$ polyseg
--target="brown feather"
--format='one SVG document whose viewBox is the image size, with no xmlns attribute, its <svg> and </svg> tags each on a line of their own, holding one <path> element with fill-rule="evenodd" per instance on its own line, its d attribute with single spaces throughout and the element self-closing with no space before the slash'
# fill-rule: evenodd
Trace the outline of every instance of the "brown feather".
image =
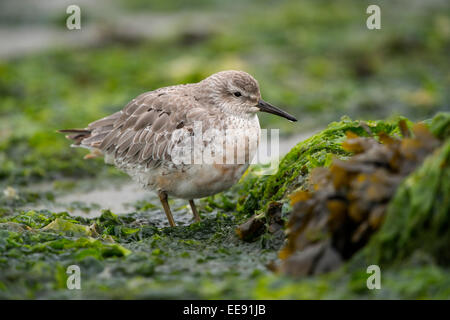
<svg viewBox="0 0 450 320">
<path fill-rule="evenodd" d="M 90 133 L 91 131 L 92 130 L 84 129 L 59 129 L 61 130 L 57 130 L 57 132 L 62 133 Z"/>
<path fill-rule="evenodd" d="M 162 161 L 170 160 L 170 153 L 173 146 L 171 139 L 171 132 L 177 129 L 186 130 L 193 127 L 193 121 L 203 120 L 208 113 L 202 105 L 192 96 L 185 94 L 185 87 L 177 86 L 158 89 L 158 90 L 144 93 L 129 102 L 122 110 L 111 115 L 90 123 L 87 129 L 60 130 L 73 134 L 69 136 L 77 143 L 92 148 L 97 148 L 103 153 L 111 155 L 125 164 L 143 164 L 151 168 L 161 165 Z M 186 107 L 185 111 L 181 112 L 180 107 Z M 179 95 L 177 90 L 181 90 Z"/>
<path fill-rule="evenodd" d="M 147 126 L 149 126 L 153 124 L 157 118 L 157 112 L 153 110 L 149 110 L 151 111 L 146 112 L 140 116 L 134 127 L 135 130 L 139 130 Z"/>
<path fill-rule="evenodd" d="M 108 126 L 114 124 L 115 121 L 119 118 L 121 114 L 120 111 L 111 115 L 98 120 L 91 123 L 88 126 L 89 129 L 93 129 Z"/>
<path fill-rule="evenodd" d="M 116 138 L 119 134 L 120 133 L 118 129 L 113 129 L 115 130 L 110 131 L 103 141 L 99 148 L 100 149 L 105 151 L 106 150 L 110 147 L 116 142 Z"/>
</svg>

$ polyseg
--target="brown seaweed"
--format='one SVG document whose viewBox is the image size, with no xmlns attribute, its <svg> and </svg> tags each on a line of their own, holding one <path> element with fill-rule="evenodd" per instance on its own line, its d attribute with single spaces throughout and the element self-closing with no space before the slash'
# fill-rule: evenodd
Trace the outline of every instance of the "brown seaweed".
<svg viewBox="0 0 450 320">
<path fill-rule="evenodd" d="M 291 201 L 293 208 L 287 227 L 288 242 L 278 256 L 283 260 L 277 269 L 288 274 L 299 276 L 320 273 L 337 268 L 343 261 L 348 259 L 368 242 L 372 234 L 378 230 L 383 223 L 387 207 L 399 185 L 440 143 L 429 131 L 425 125 L 421 123 L 414 125 L 411 133 L 403 120 L 398 124 L 404 138 L 397 138 L 381 133 L 374 137 L 361 137 L 349 131 L 347 139 L 343 144 L 344 149 L 355 154 L 346 160 L 334 159 L 329 168 L 317 168 L 312 171 L 309 179 L 310 191 L 299 191 L 291 195 Z"/>
</svg>

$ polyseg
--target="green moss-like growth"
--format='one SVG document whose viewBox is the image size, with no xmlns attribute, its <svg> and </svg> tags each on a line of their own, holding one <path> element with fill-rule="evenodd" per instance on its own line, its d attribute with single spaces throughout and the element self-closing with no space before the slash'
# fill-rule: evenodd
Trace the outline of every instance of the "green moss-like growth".
<svg viewBox="0 0 450 320">
<path fill-rule="evenodd" d="M 250 172 L 240 183 L 224 194 L 209 198 L 201 203 L 203 221 L 189 226 L 178 226 L 174 228 L 161 228 L 152 224 L 153 205 L 139 205 L 140 211 L 121 216 L 105 210 L 99 218 L 89 219 L 45 211 L 40 211 L 14 212 L 0 217 L 0 298 L 60 299 L 83 298 L 237 298 L 241 299 L 260 298 L 448 298 L 448 270 L 431 262 L 424 264 L 411 263 L 407 266 L 382 267 L 382 291 L 369 291 L 365 286 L 367 265 L 375 263 L 373 259 L 355 260 L 335 273 L 317 277 L 309 277 L 299 281 L 272 274 L 265 266 L 276 258 L 279 246 L 267 246 L 268 234 L 263 234 L 259 240 L 250 243 L 239 240 L 235 233 L 235 227 L 245 219 L 243 211 L 237 212 L 234 203 L 238 197 L 245 197 L 247 191 L 270 182 L 274 178 Z M 307 172 L 335 154 L 341 157 L 346 157 L 339 144 L 345 137 L 345 131 L 349 130 L 364 135 L 364 130 L 357 121 L 345 119 L 299 145 L 284 159 L 280 170 L 300 170 L 303 179 L 307 179 Z M 430 223 L 418 221 L 413 214 L 406 220 L 422 237 L 412 241 L 410 246 L 418 246 L 434 254 L 446 249 L 445 221 L 440 214 L 435 218 L 444 222 L 442 229 L 433 228 L 441 233 L 430 233 L 431 241 L 426 236 L 427 232 L 419 233 Z M 82 273 L 82 290 L 66 290 L 67 267 L 74 264 L 80 266 Z M 419 182 L 434 181 L 435 174 L 428 177 L 430 170 L 438 168 L 438 154 L 430 158 L 416 174 L 422 173 Z M 396 121 L 388 122 L 368 122 L 371 131 L 397 133 Z M 291 184 L 282 184 L 283 190 L 278 196 L 276 188 L 271 197 L 284 197 L 297 183 L 287 172 L 279 172 L 276 176 L 291 179 Z M 433 193 L 441 205 L 448 205 L 443 188 L 439 193 Z M 304 173 L 295 165 L 298 160 L 308 169 Z M 397 235 L 399 229 L 406 229 L 400 220 L 396 225 Z M 420 243 L 432 244 L 435 239 L 436 248 L 426 247 Z M 400 204 L 405 211 L 409 197 Z M 383 252 L 392 242 L 384 242 L 382 248 Z M 429 123 L 441 123 L 445 114 L 440 119 Z M 391 250 L 397 255 L 399 251 L 393 246 Z M 407 180 L 401 188 L 408 188 Z"/>
<path fill-rule="evenodd" d="M 440 139 L 444 140 L 450 137 L 450 113 L 448 112 L 440 112 L 434 116 L 431 120 L 432 121 L 427 121 L 430 129 L 433 134 Z"/>
<path fill-rule="evenodd" d="M 239 203 L 238 210 L 246 215 L 250 215 L 260 210 L 264 211 L 267 204 L 271 201 L 276 201 L 285 200 L 287 195 L 295 189 L 305 187 L 308 175 L 313 168 L 321 166 L 328 166 L 331 162 L 333 156 L 344 158 L 351 155 L 342 148 L 342 143 L 345 139 L 347 130 L 353 132 L 360 136 L 367 136 L 368 134 L 359 121 L 352 120 L 347 117 L 343 117 L 342 121 L 331 123 L 326 129 L 295 146 L 280 162 L 278 170 L 275 174 L 258 177 L 250 172 L 248 180 L 245 187 L 247 195 L 241 198 Z M 369 121 L 365 123 L 372 133 L 384 132 L 390 135 L 398 133 L 397 121 Z"/>
<path fill-rule="evenodd" d="M 117 215 L 105 210 L 100 217 L 92 219 L 70 216 L 65 213 L 52 213 L 45 210 L 24 212 L 0 219 L 0 298 L 14 299 L 21 298 L 69 298 L 218 298 L 250 298 L 249 287 L 253 286 L 258 276 L 270 273 L 264 266 L 276 257 L 276 251 L 263 250 L 257 243 L 249 244 L 241 242 L 234 234 L 235 218 L 232 214 L 217 211 L 211 213 L 199 223 L 171 228 L 158 228 L 151 224 L 152 218 L 149 212 L 137 212 L 125 215 Z M 66 281 L 68 276 L 66 270 L 69 265 L 77 265 L 81 268 L 82 290 L 67 290 Z"/>
<path fill-rule="evenodd" d="M 261 277 L 252 292 L 253 298 L 296 299 L 444 299 L 450 299 L 449 267 L 450 259 L 450 204 L 448 195 L 450 194 L 450 144 L 449 133 L 450 113 L 440 113 L 428 122 L 431 132 L 444 141 L 442 145 L 431 154 L 418 169 L 402 182 L 388 208 L 387 217 L 381 228 L 373 237 L 366 247 L 341 268 L 333 273 L 294 280 L 286 277 L 272 276 Z M 368 290 L 366 282 L 368 278 L 367 267 L 374 264 L 381 267 L 381 290 Z"/>
<path fill-rule="evenodd" d="M 366 282 L 369 275 L 366 271 L 366 266 L 350 271 L 345 268 L 331 274 L 294 280 L 290 278 L 271 275 L 258 278 L 257 284 L 252 289 L 252 299 L 259 299 L 450 299 L 450 270 L 442 268 L 432 264 L 424 265 L 410 265 L 399 268 L 381 269 L 381 290 L 368 290 Z"/>
</svg>

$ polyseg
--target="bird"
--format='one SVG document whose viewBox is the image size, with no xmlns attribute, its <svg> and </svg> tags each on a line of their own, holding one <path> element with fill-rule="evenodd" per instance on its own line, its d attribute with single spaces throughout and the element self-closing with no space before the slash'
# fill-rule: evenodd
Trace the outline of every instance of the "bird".
<svg viewBox="0 0 450 320">
<path fill-rule="evenodd" d="M 196 223 L 201 220 L 195 204 L 194 200 L 216 194 L 225 190 L 236 184 L 247 169 L 257 150 L 260 140 L 261 130 L 257 113 L 264 112 L 283 117 L 293 122 L 298 120 L 295 117 L 262 99 L 258 82 L 254 77 L 243 71 L 228 70 L 215 73 L 196 83 L 183 84 L 165 87 L 143 93 L 130 101 L 123 109 L 89 124 L 83 129 L 63 129 L 57 131 L 69 134 L 65 137 L 73 141 L 71 147 L 82 147 L 90 150 L 85 159 L 103 156 L 106 164 L 111 164 L 127 174 L 144 188 L 157 193 L 170 226 L 176 226 L 168 201 L 168 196 L 188 200 Z M 206 149 L 211 161 L 200 161 Z M 229 143 L 230 139 L 237 139 L 235 144 Z M 208 131 L 207 138 L 197 136 L 205 135 Z M 239 150 L 243 150 L 238 160 Z"/>
</svg>

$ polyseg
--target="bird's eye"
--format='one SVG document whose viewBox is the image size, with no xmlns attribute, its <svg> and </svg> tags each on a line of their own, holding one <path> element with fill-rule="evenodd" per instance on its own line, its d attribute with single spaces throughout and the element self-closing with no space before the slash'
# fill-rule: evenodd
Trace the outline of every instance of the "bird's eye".
<svg viewBox="0 0 450 320">
<path fill-rule="evenodd" d="M 234 91 L 234 96 L 239 97 L 241 96 L 241 92 L 237 91 L 235 93 Z"/>
</svg>

